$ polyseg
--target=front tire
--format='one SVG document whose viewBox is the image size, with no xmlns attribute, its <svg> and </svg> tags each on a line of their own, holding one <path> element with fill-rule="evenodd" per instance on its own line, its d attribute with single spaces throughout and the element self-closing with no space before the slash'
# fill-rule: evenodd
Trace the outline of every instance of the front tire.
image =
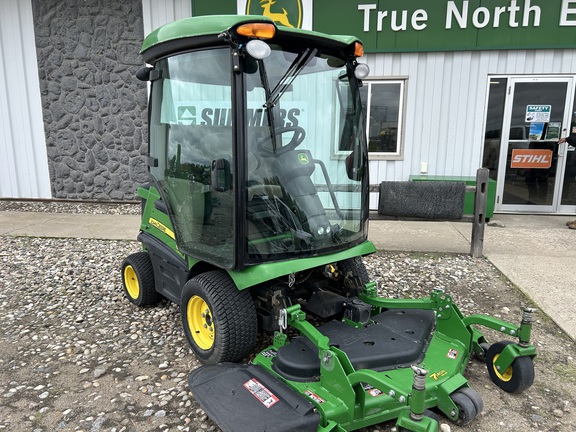
<svg viewBox="0 0 576 432">
<path fill-rule="evenodd" d="M 180 308 L 184 332 L 190 345 L 198 359 L 205 364 L 214 364 L 224 362 L 236 362 L 240 361 L 251 352 L 255 344 L 257 335 L 257 319 L 255 305 L 248 291 L 240 291 L 226 272 L 216 271 L 210 271 L 194 277 L 187 282 L 183 288 Z"/>
<path fill-rule="evenodd" d="M 366 283 L 370 282 L 370 278 L 367 270 L 361 258 L 359 257 L 347 259 L 337 263 L 338 267 L 345 277 L 345 282 L 344 283 L 346 287 L 353 290 L 356 295 L 363 290 Z"/>
<path fill-rule="evenodd" d="M 495 362 L 506 346 L 513 343 L 509 341 L 503 341 L 493 344 L 488 350 L 486 356 L 486 362 L 489 375 L 494 383 L 503 390 L 509 393 L 520 393 L 532 386 L 535 376 L 533 359 L 530 357 L 517 357 L 506 371 L 499 371 L 496 369 Z"/>
</svg>

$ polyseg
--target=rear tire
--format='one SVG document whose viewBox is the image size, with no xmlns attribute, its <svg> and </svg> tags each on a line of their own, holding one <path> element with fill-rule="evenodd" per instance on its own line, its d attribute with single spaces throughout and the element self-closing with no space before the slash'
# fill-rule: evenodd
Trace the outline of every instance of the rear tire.
<svg viewBox="0 0 576 432">
<path fill-rule="evenodd" d="M 130 255 L 123 260 L 122 267 L 122 279 L 124 292 L 129 301 L 138 306 L 143 306 L 154 305 L 160 302 L 162 297 L 155 289 L 154 273 L 152 263 L 148 253 L 144 252 L 139 252 Z"/>
<path fill-rule="evenodd" d="M 254 303 L 248 291 L 240 291 L 226 272 L 218 271 L 211 271 L 196 276 L 188 281 L 183 288 L 180 306 L 183 328 L 188 341 L 198 359 L 205 364 L 214 364 L 224 362 L 236 362 L 240 361 L 251 352 L 255 344 L 257 335 L 257 317 Z"/>
</svg>

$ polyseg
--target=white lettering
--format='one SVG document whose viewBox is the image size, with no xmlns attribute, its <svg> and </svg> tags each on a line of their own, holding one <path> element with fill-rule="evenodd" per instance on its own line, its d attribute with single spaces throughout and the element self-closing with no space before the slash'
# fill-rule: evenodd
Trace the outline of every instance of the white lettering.
<svg viewBox="0 0 576 432">
<path fill-rule="evenodd" d="M 377 31 L 382 31 L 383 25 L 383 21 L 386 16 L 387 18 L 388 12 L 389 11 L 379 11 L 378 14 L 378 22 Z"/>
<path fill-rule="evenodd" d="M 531 6 L 531 0 L 526 0 L 524 7 L 523 19 L 522 26 L 527 28 L 529 25 L 530 17 L 530 13 L 533 12 L 534 16 L 533 26 L 536 27 L 540 26 L 541 10 L 540 6 Z"/>
<path fill-rule="evenodd" d="M 462 7 L 460 10 L 454 1 L 447 2 L 447 8 L 445 28 L 450 29 L 457 25 L 460 29 L 466 29 L 468 26 L 468 20 L 471 16 L 472 26 L 478 29 L 487 27 L 492 22 L 492 27 L 498 28 L 503 20 L 502 15 L 508 14 L 508 25 L 512 28 L 533 26 L 534 28 L 540 26 L 542 12 L 540 7 L 531 5 L 531 0 L 525 0 L 522 16 L 522 22 L 519 21 L 521 8 L 518 4 L 516 0 L 511 0 L 508 7 L 494 7 L 493 11 L 486 7 L 480 6 L 471 11 L 471 15 L 469 15 L 469 1 L 467 0 L 462 2 Z M 568 13 L 576 13 L 576 9 L 565 8 Z M 576 3 L 576 0 L 562 0 L 566 2 Z M 572 25 L 576 25 L 576 21 L 572 21 Z"/>
<path fill-rule="evenodd" d="M 401 12 L 402 19 L 399 25 L 398 22 L 397 15 L 398 15 L 397 11 L 392 11 L 391 24 L 391 29 L 394 31 L 399 31 L 404 30 L 404 32 L 407 28 L 407 13 L 409 13 L 405 10 Z"/>
<path fill-rule="evenodd" d="M 424 30 L 427 26 L 426 22 L 428 18 L 428 15 L 426 11 L 422 9 L 417 9 L 412 16 L 412 18 L 411 23 L 413 28 L 418 31 Z"/>
<path fill-rule="evenodd" d="M 520 9 L 520 8 L 517 4 L 516 0 L 512 0 L 509 7 L 507 9 L 510 14 L 509 21 L 509 26 L 514 28 L 518 27 L 518 23 L 516 20 L 516 14 Z"/>
<path fill-rule="evenodd" d="M 468 1 L 464 1 L 462 7 L 462 13 L 460 14 L 458 9 L 454 1 L 449 1 L 447 5 L 446 25 L 445 23 L 446 29 L 452 29 L 452 16 L 457 20 L 459 27 L 463 29 L 467 27 Z"/>
<path fill-rule="evenodd" d="M 474 12 L 472 17 L 472 21 L 475 27 L 478 28 L 483 28 L 487 26 L 489 22 L 491 17 L 490 12 L 487 8 L 483 7 L 478 7 Z M 482 21 L 480 17 L 482 14 Z"/>
<path fill-rule="evenodd" d="M 506 11 L 506 7 L 496 7 L 494 13 L 494 21 L 493 26 L 494 28 L 498 28 L 500 24 L 500 16 Z"/>
<path fill-rule="evenodd" d="M 576 15 L 576 7 L 571 7 L 576 5 L 576 0 L 562 0 L 561 13 L 559 26 L 576 26 L 576 19 L 573 15 Z M 569 15 L 572 15 L 572 19 L 569 19 Z"/>
<path fill-rule="evenodd" d="M 369 32 L 370 28 L 370 11 L 372 10 L 376 10 L 378 5 L 374 4 L 360 4 L 362 5 L 358 5 L 358 10 L 363 10 L 364 12 L 364 24 L 363 28 L 364 32 Z"/>
<path fill-rule="evenodd" d="M 412 29 L 420 31 L 427 27 L 427 23 L 428 15 L 426 11 L 422 9 L 418 9 L 411 14 L 409 23 L 409 11 L 407 10 L 377 11 L 376 19 L 376 31 L 381 32 L 385 26 L 385 20 L 389 17 L 389 25 L 391 30 L 396 32 L 409 30 L 408 29 L 410 23 Z M 358 10 L 363 11 L 363 28 L 364 32 L 369 32 L 371 27 L 370 22 L 372 16 L 371 12 L 377 9 L 377 5 L 373 4 L 363 4 L 358 6 Z"/>
</svg>

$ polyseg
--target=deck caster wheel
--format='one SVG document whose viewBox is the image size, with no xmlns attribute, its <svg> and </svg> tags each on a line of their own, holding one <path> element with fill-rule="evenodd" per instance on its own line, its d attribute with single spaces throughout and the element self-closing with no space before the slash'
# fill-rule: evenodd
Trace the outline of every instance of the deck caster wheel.
<svg viewBox="0 0 576 432">
<path fill-rule="evenodd" d="M 129 301 L 138 306 L 145 306 L 154 305 L 160 302 L 162 297 L 155 289 L 154 273 L 153 266 L 148 253 L 144 252 L 139 252 L 130 255 L 123 260 L 122 267 L 122 280 L 124 292 Z"/>
<path fill-rule="evenodd" d="M 251 352 L 257 338 L 257 319 L 255 305 L 248 291 L 239 291 L 234 283 L 227 273 L 219 271 L 210 271 L 194 277 L 187 282 L 183 288 L 180 307 L 183 326 L 186 337 L 196 356 L 203 364 L 214 364 L 224 362 L 238 362 Z"/>
<path fill-rule="evenodd" d="M 498 371 L 495 365 L 496 361 L 506 346 L 513 343 L 509 341 L 503 341 L 494 344 L 488 349 L 486 361 L 488 372 L 493 382 L 503 390 L 509 393 L 520 393 L 527 389 L 533 384 L 535 375 L 533 359 L 530 357 L 520 357 L 515 359 L 510 366 L 504 371 Z"/>
<path fill-rule="evenodd" d="M 463 388 L 450 395 L 450 397 L 459 410 L 458 419 L 455 420 L 455 423 L 459 425 L 466 425 L 476 418 L 479 413 L 477 410 L 478 400 L 476 400 L 474 395 L 472 399 L 467 392 L 462 392 Z"/>
</svg>

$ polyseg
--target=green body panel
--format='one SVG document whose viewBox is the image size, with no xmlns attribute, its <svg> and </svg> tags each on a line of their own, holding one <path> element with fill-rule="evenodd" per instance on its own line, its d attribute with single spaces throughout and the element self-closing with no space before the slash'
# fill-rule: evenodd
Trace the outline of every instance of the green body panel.
<svg viewBox="0 0 576 432">
<path fill-rule="evenodd" d="M 214 16 L 204 16 L 188 18 L 172 22 L 160 27 L 147 36 L 144 41 L 141 50 L 143 52 L 158 44 L 179 39 L 190 38 L 213 35 L 216 36 L 234 27 L 243 23 L 256 22 L 265 22 L 274 24 L 274 21 L 267 17 L 256 15 L 247 15 L 243 16 L 235 15 L 216 15 Z M 286 27 L 277 27 L 277 34 L 296 35 L 300 35 L 305 36 L 311 40 L 316 39 L 320 39 L 326 42 L 333 42 L 334 46 L 347 46 L 360 40 L 354 36 L 338 35 L 330 35 L 318 32 L 299 29 L 294 29 Z"/>
<path fill-rule="evenodd" d="M 358 245 L 349 249 L 331 254 L 305 258 L 294 259 L 286 261 L 267 263 L 247 267 L 239 271 L 228 270 L 228 272 L 240 290 L 283 276 L 320 266 L 351 258 L 367 255 L 376 252 L 376 249 L 372 242 L 366 241 Z"/>
<path fill-rule="evenodd" d="M 185 256 L 178 250 L 174 235 L 174 232 L 171 220 L 167 214 L 157 209 L 154 203 L 161 199 L 159 192 L 155 187 L 151 186 L 147 189 L 142 187 L 138 188 L 137 194 L 145 201 L 142 211 L 141 223 L 140 230 L 150 234 L 162 241 L 166 246 L 176 252 L 184 259 Z"/>
<path fill-rule="evenodd" d="M 313 257 L 296 259 L 262 264 L 247 267 L 239 271 L 227 270 L 239 290 L 245 289 L 250 287 L 279 277 L 347 259 L 374 253 L 376 249 L 372 242 L 366 241 L 356 246 L 336 253 Z M 140 227 L 141 231 L 149 233 L 163 242 L 166 246 L 179 254 L 182 258 L 187 260 L 187 264 L 189 269 L 202 262 L 192 257 L 187 257 L 178 250 L 171 221 L 168 215 L 157 209 L 154 203 L 161 199 L 159 192 L 154 186 L 148 188 L 138 188 L 138 194 L 146 203 L 143 208 L 143 212 Z"/>
<path fill-rule="evenodd" d="M 476 186 L 476 178 L 473 176 L 446 176 L 412 175 L 409 178 L 410 181 L 439 181 L 462 182 L 466 183 L 467 186 Z M 489 178 L 488 183 L 486 210 L 485 218 L 492 218 L 494 214 L 497 181 Z M 474 208 L 475 196 L 474 192 L 466 192 L 464 202 L 464 215 L 474 215 Z"/>
</svg>

